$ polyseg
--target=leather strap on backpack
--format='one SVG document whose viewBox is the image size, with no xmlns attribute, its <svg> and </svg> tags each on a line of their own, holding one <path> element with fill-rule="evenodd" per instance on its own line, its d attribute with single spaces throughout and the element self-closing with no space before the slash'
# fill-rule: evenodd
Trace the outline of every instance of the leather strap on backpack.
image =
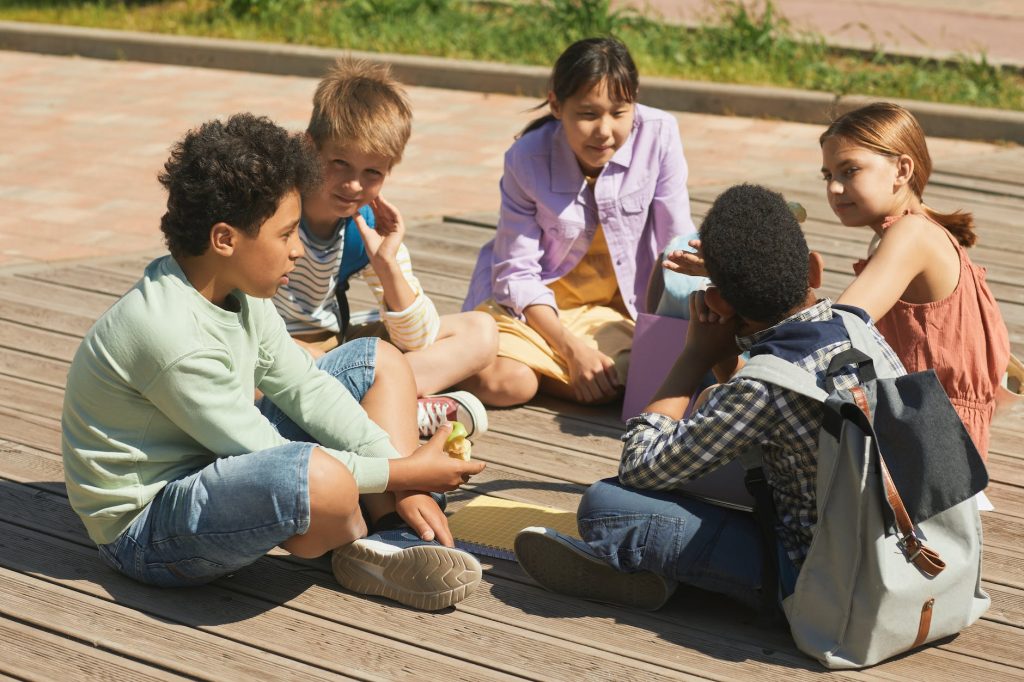
<svg viewBox="0 0 1024 682">
<path fill-rule="evenodd" d="M 880 450 L 876 449 L 886 497 L 895 517 L 898 537 L 897 544 L 910 562 L 928 576 L 933 577 L 944 571 L 945 564 L 938 553 L 923 544 L 914 531 L 914 525 L 907 512 Z M 850 390 L 855 402 L 871 423 L 871 416 L 869 403 L 862 387 L 856 386 Z"/>
</svg>

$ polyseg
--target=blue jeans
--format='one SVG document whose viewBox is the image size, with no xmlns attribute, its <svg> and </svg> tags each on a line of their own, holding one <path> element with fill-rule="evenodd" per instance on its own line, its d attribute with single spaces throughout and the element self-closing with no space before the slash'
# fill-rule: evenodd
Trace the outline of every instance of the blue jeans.
<svg viewBox="0 0 1024 682">
<path fill-rule="evenodd" d="M 101 559 L 116 570 L 144 583 L 167 587 L 202 584 L 231 573 L 258 560 L 276 545 L 308 530 L 310 520 L 308 466 L 314 444 L 308 435 L 265 397 L 256 405 L 281 435 L 293 442 L 258 452 L 219 458 L 205 467 L 166 484 L 116 541 L 98 547 Z M 332 375 L 360 401 L 373 383 L 377 338 L 367 338 L 345 343 L 319 359 L 316 365 Z"/>
<path fill-rule="evenodd" d="M 626 488 L 613 478 L 599 481 L 591 486 L 582 498 L 577 515 L 580 534 L 595 553 L 616 569 L 626 572 L 649 571 L 675 581 L 725 595 L 756 608 L 760 603 L 759 591 L 762 579 L 763 544 L 752 513 L 722 507 L 678 494 Z M 779 545 L 780 580 L 783 595 L 791 594 L 797 573 Z"/>
</svg>

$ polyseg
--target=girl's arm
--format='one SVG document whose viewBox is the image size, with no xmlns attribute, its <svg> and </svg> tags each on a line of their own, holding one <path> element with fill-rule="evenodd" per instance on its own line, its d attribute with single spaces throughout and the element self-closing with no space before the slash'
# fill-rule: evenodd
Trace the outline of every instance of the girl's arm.
<svg viewBox="0 0 1024 682">
<path fill-rule="evenodd" d="M 660 253 L 672 238 L 678 235 L 687 235 L 696 231 L 692 219 L 687 187 L 688 169 L 685 158 L 677 121 L 670 114 L 664 122 L 660 138 L 660 155 L 654 194 L 650 209 L 650 214 L 653 221 L 655 239 Z"/>
<path fill-rule="evenodd" d="M 542 229 L 537 221 L 537 204 L 527 191 L 524 183 L 520 181 L 513 148 L 506 154 L 504 173 L 500 182 L 501 200 L 500 216 L 494 241 L 492 267 L 493 296 L 498 303 L 509 308 L 517 315 L 524 314 L 524 310 L 531 305 L 545 305 L 556 308 L 554 294 L 541 280 L 542 267 L 540 262 L 543 252 L 541 245 Z"/>
<path fill-rule="evenodd" d="M 528 325 L 539 333 L 560 358 L 564 360 L 567 366 L 571 384 L 576 399 L 582 402 L 592 402 L 614 396 L 619 386 L 618 376 L 612 359 L 598 350 L 588 346 L 564 327 L 555 309 L 546 305 L 533 305 L 526 308 L 525 315 Z"/>
<path fill-rule="evenodd" d="M 863 270 L 839 297 L 836 302 L 863 308 L 875 321 L 884 316 L 903 295 L 912 281 L 923 273 L 931 265 L 941 269 L 944 265 L 935 259 L 934 237 L 938 236 L 947 241 L 946 237 L 935 232 L 933 227 L 922 218 L 911 215 L 900 220 L 885 231 L 877 249 Z"/>
</svg>

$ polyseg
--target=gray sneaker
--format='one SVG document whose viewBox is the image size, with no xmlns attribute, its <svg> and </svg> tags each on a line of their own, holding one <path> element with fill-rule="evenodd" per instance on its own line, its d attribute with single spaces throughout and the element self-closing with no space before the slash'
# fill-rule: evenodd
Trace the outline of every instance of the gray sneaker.
<svg viewBox="0 0 1024 682">
<path fill-rule="evenodd" d="M 550 591 L 589 600 L 644 610 L 656 610 L 664 604 L 675 590 L 677 583 L 647 571 L 628 573 L 617 570 L 595 555 L 584 542 L 547 528 L 530 527 L 522 530 L 516 536 L 514 546 L 516 558 L 526 573 L 542 586 Z"/>
<path fill-rule="evenodd" d="M 429 611 L 444 609 L 457 603 L 472 593 L 481 580 L 482 570 L 478 560 L 467 552 L 424 541 L 407 529 L 394 529 L 376 533 L 334 550 L 332 557 L 332 570 L 339 584 L 354 592 L 384 597 L 414 608 Z"/>
</svg>

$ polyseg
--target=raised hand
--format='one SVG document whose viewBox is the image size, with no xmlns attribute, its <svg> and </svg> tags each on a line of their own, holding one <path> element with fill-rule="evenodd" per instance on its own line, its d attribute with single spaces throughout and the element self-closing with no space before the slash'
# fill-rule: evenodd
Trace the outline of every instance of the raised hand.
<svg viewBox="0 0 1024 682">
<path fill-rule="evenodd" d="M 399 247 L 404 239 L 405 231 L 404 222 L 398 209 L 380 195 L 368 205 L 373 210 L 376 224 L 372 229 L 358 212 L 354 218 L 371 261 L 394 262 L 396 258 Z"/>
<path fill-rule="evenodd" d="M 675 250 L 666 254 L 666 259 L 662 264 L 666 269 L 683 274 L 695 276 L 708 276 L 700 249 L 701 245 L 700 240 L 692 240 L 687 243 L 690 247 L 696 249 L 696 253 L 683 250 Z"/>
</svg>

